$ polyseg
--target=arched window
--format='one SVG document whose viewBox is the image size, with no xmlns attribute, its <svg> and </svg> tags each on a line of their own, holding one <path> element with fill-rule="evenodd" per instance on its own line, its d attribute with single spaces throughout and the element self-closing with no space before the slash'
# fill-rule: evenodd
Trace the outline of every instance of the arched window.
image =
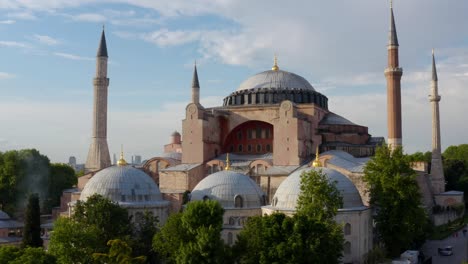
<svg viewBox="0 0 468 264">
<path fill-rule="evenodd" d="M 228 232 L 227 238 L 228 242 L 227 240 L 228 245 L 232 245 L 233 243 L 233 236 L 231 232 Z"/>
<path fill-rule="evenodd" d="M 248 152 L 252 152 L 252 145 L 249 144 L 247 147 Z"/>
<path fill-rule="evenodd" d="M 261 204 L 262 206 L 266 205 L 266 196 L 264 195 L 262 195 L 261 200 Z"/>
<path fill-rule="evenodd" d="M 347 255 L 351 254 L 351 243 L 348 241 L 344 243 L 344 254 Z"/>
<path fill-rule="evenodd" d="M 242 152 L 243 151 L 243 147 L 242 144 L 239 144 L 238 147 L 238 152 Z"/>
<path fill-rule="evenodd" d="M 351 225 L 348 223 L 346 223 L 344 227 L 344 235 L 350 235 L 351 233 Z"/>
<path fill-rule="evenodd" d="M 234 199 L 235 201 L 235 208 L 242 208 L 243 206 L 243 200 L 241 196 L 240 195 L 236 195 Z"/>
<path fill-rule="evenodd" d="M 235 225 L 235 221 L 234 217 L 230 217 L 229 220 L 229 225 Z"/>
<path fill-rule="evenodd" d="M 261 152 L 262 148 L 260 144 L 258 144 L 257 147 L 256 151 L 257 149 L 257 152 Z"/>
<path fill-rule="evenodd" d="M 274 197 L 273 202 L 272 200 L 272 205 L 275 206 L 277 205 L 278 199 L 277 197 Z"/>
</svg>

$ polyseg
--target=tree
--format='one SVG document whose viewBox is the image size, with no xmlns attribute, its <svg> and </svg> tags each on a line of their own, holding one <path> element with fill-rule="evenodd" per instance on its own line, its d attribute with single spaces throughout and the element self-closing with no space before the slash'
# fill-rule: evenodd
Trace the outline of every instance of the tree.
<svg viewBox="0 0 468 264">
<path fill-rule="evenodd" d="M 37 194 L 31 194 L 29 197 L 29 201 L 26 209 L 24 226 L 22 244 L 23 248 L 28 246 L 33 247 L 42 247 L 43 243 L 41 236 L 40 217 L 40 213 L 39 198 Z"/>
<path fill-rule="evenodd" d="M 53 264 L 57 263 L 55 257 L 49 254 L 41 248 L 33 248 L 30 247 L 26 248 L 22 251 L 20 256 L 13 260 L 7 263 L 10 264 L 26 264 L 24 263 L 33 264 Z"/>
<path fill-rule="evenodd" d="M 49 206 L 51 207 L 60 206 L 60 198 L 62 194 L 63 190 L 71 188 L 77 184 L 77 177 L 75 176 L 75 172 L 73 168 L 66 164 L 54 163 L 50 165 L 50 177 L 48 183 L 48 194 Z"/>
<path fill-rule="evenodd" d="M 152 245 L 152 241 L 155 234 L 159 231 L 158 226 L 158 217 L 154 216 L 151 212 L 146 211 L 142 216 L 141 219 L 137 219 L 134 226 L 133 239 L 133 243 L 132 245 L 135 255 L 140 256 L 146 256 L 147 263 L 153 264 L 158 262 L 158 257 L 157 253 L 153 250 Z"/>
<path fill-rule="evenodd" d="M 19 247 L 11 246 L 0 246 L 0 264 L 7 264 L 11 261 L 15 260 L 17 258 L 21 255 L 21 250 Z"/>
<path fill-rule="evenodd" d="M 462 160 L 466 162 L 468 162 L 468 144 L 460 144 L 462 145 L 454 146 L 450 146 L 444 151 L 443 156 L 446 159 L 458 160 Z"/>
<path fill-rule="evenodd" d="M 57 257 L 59 263 L 88 263 L 92 262 L 92 253 L 108 252 L 107 242 L 114 239 L 129 240 L 132 228 L 130 220 L 126 209 L 121 207 L 117 204 L 99 195 L 93 195 L 84 202 L 78 200 L 75 206 L 73 215 L 70 219 L 61 218 L 55 223 L 49 246 L 50 253 Z"/>
<path fill-rule="evenodd" d="M 100 263 L 105 264 L 109 263 L 122 264 L 131 264 L 146 263 L 146 256 L 141 256 L 133 258 L 132 255 L 132 248 L 127 245 L 124 241 L 117 239 L 108 241 L 107 245 L 110 246 L 109 252 L 107 254 L 103 253 L 94 253 L 93 256 L 95 263 Z"/>
<path fill-rule="evenodd" d="M 301 175 L 301 190 L 295 215 L 290 217 L 278 212 L 268 216 L 259 216 L 249 218 L 244 228 L 238 236 L 233 251 L 238 256 L 237 263 L 338 263 L 342 253 L 344 240 L 341 226 L 334 221 L 337 210 L 342 207 L 342 199 L 335 182 L 329 182 L 326 175 L 321 171 L 312 170 Z"/>
<path fill-rule="evenodd" d="M 167 222 L 155 236 L 153 240 L 153 246 L 154 250 L 162 255 L 168 263 L 219 263 L 224 262 L 225 250 L 223 241 L 221 240 L 220 235 L 222 228 L 224 210 L 218 202 L 209 200 L 207 201 L 196 201 L 188 203 L 186 209 L 181 213 L 171 215 Z"/>
<path fill-rule="evenodd" d="M 398 256 L 402 250 L 407 249 L 424 239 L 428 218 L 421 204 L 421 195 L 415 178 L 416 174 L 412 169 L 408 158 L 404 155 L 401 147 L 392 150 L 385 145 L 380 147 L 376 150 L 376 154 L 367 164 L 364 170 L 365 177 L 363 178 L 369 187 L 371 200 L 371 204 L 375 206 L 377 213 L 375 217 L 378 236 L 384 243 L 386 249 L 390 256 Z"/>
<path fill-rule="evenodd" d="M 20 180 L 19 176 L 20 164 L 19 156 L 17 151 L 8 151 L 4 153 L 0 153 L 0 209 L 6 212 L 12 216 L 14 212 L 17 192 L 17 185 Z"/>
</svg>

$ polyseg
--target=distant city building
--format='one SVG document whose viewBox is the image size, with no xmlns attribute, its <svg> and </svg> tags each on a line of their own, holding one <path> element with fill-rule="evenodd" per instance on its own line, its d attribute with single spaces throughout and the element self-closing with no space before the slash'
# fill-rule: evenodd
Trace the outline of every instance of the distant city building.
<svg viewBox="0 0 468 264">
<path fill-rule="evenodd" d="M 114 152 L 113 157 L 113 163 L 111 164 L 116 165 L 117 161 L 116 155 Z"/>
<path fill-rule="evenodd" d="M 73 167 L 74 166 L 76 165 L 76 157 L 72 156 L 70 156 L 69 159 L 69 163 L 68 164 Z"/>
<path fill-rule="evenodd" d="M 134 164 L 136 165 L 140 165 L 142 161 L 142 159 L 141 155 L 135 155 L 134 158 Z"/>
</svg>

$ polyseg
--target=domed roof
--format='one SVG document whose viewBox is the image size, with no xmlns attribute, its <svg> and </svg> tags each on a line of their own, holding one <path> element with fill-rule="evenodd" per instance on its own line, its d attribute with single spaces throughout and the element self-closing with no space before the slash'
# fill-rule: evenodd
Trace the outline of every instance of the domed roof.
<svg viewBox="0 0 468 264">
<path fill-rule="evenodd" d="M 247 90 L 252 89 L 258 88 L 277 89 L 299 89 L 315 91 L 311 84 L 304 78 L 296 74 L 289 72 L 281 70 L 268 70 L 254 75 L 247 79 L 238 87 L 237 91 Z"/>
<path fill-rule="evenodd" d="M 0 210 L 0 220 L 6 220 L 10 219 L 10 216 L 6 213 L 4 211 Z"/>
<path fill-rule="evenodd" d="M 112 166 L 104 169 L 96 173 L 85 186 L 81 193 L 80 200 L 86 201 L 86 199 L 94 194 L 99 194 L 115 202 L 124 203 L 145 203 L 158 201 L 162 201 L 162 196 L 158 187 L 150 176 L 140 170 L 128 165 L 122 166 Z"/>
<path fill-rule="evenodd" d="M 344 175 L 334 170 L 328 168 L 320 167 L 316 168 L 312 167 L 310 168 L 301 169 L 294 172 L 285 179 L 279 186 L 272 200 L 272 207 L 285 210 L 294 210 L 296 209 L 298 197 L 300 193 L 300 176 L 303 172 L 307 172 L 313 170 L 317 171 L 322 170 L 331 182 L 336 181 L 338 190 L 339 190 L 343 198 L 343 208 L 361 207 L 363 204 L 358 191 L 352 182 Z"/>
<path fill-rule="evenodd" d="M 203 200 L 208 199 L 217 200 L 225 208 L 233 208 L 237 207 L 248 208 L 259 208 L 264 205 L 265 195 L 261 189 L 249 176 L 232 171 L 224 170 L 209 175 L 197 184 L 191 193 L 191 200 Z M 240 205 L 235 203 L 236 199 L 240 200 L 241 207 Z"/>
</svg>

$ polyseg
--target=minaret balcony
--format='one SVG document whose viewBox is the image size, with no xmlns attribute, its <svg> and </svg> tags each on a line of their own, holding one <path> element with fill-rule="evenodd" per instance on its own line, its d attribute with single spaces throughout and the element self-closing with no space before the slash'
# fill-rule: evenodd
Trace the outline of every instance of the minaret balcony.
<svg viewBox="0 0 468 264">
<path fill-rule="evenodd" d="M 93 81 L 94 86 L 106 86 L 106 88 L 109 84 L 109 78 L 94 78 Z"/>
</svg>

